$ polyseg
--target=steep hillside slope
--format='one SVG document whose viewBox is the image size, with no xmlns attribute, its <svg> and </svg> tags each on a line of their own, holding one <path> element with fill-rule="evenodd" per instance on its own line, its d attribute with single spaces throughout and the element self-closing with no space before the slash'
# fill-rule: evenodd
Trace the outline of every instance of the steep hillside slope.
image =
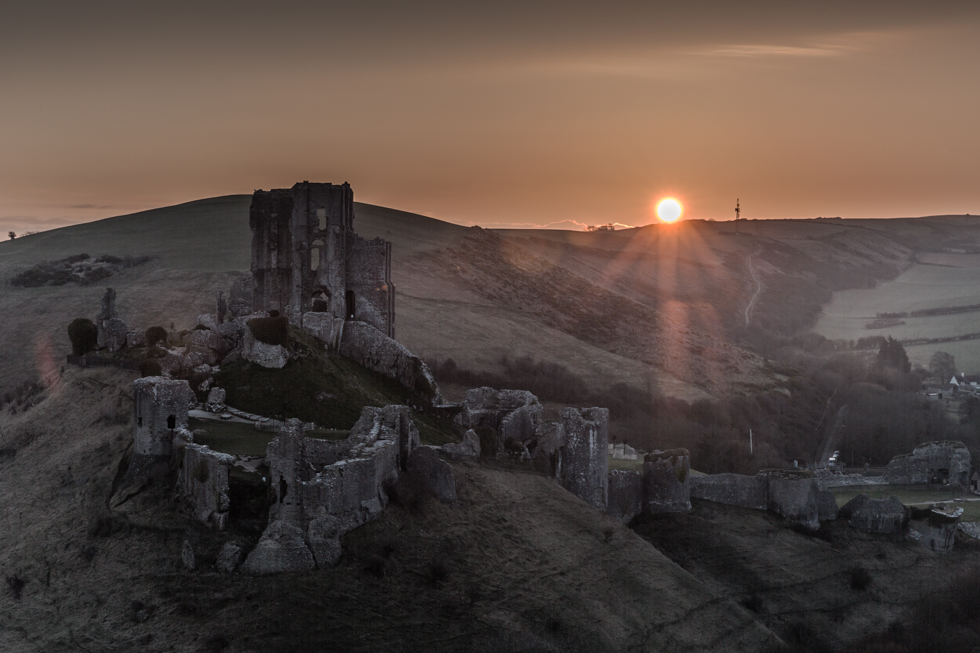
<svg viewBox="0 0 980 653">
<path fill-rule="evenodd" d="M 764 650 L 773 635 L 748 612 L 690 575 L 631 531 L 593 509 L 541 475 L 455 464 L 461 498 L 457 505 L 430 503 L 411 509 L 392 505 L 382 518 L 348 534 L 343 541 L 345 552 L 339 567 L 300 575 L 257 578 L 216 572 L 212 567 L 221 538 L 184 520 L 172 510 L 170 487 L 158 483 L 111 513 L 106 504 L 122 460 L 131 445 L 131 373 L 72 369 L 57 377 L 50 390 L 25 411 L 0 413 L 0 572 L 7 581 L 0 598 L 0 647 L 5 651 L 297 651 L 301 650 L 388 651 L 566 651 L 639 651 Z M 186 571 L 179 560 L 185 539 L 196 549 L 197 571 Z"/>
</svg>

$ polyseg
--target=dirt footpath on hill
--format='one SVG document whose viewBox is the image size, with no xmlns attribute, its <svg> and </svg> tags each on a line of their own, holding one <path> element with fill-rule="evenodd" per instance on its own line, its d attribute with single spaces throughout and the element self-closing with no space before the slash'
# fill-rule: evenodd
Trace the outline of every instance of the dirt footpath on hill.
<svg viewBox="0 0 980 653">
<path fill-rule="evenodd" d="M 34 399 L 36 406 L 0 414 L 0 562 L 0 651 L 418 651 L 640 651 L 763 650 L 775 639 L 753 614 L 684 571 L 630 530 L 599 513 L 541 475 L 458 464 L 459 504 L 391 505 L 382 518 L 350 533 L 343 540 L 345 551 L 339 567 L 301 575 L 256 578 L 214 571 L 214 553 L 223 538 L 184 520 L 172 510 L 170 485 L 152 486 L 126 505 L 127 512 L 110 513 L 105 505 L 120 461 L 131 444 L 132 374 L 111 370 L 67 369 L 58 387 Z M 191 541 L 197 554 L 197 571 L 186 571 L 179 561 L 183 540 Z"/>
</svg>

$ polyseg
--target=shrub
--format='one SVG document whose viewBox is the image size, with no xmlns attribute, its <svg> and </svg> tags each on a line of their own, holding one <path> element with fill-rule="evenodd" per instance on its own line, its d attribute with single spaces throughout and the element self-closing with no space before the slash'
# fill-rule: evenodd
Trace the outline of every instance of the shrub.
<svg viewBox="0 0 980 653">
<path fill-rule="evenodd" d="M 162 368 L 160 363 L 158 360 L 151 358 L 146 358 L 140 365 L 139 371 L 142 377 L 157 376 L 162 376 Z"/>
<path fill-rule="evenodd" d="M 267 318 L 254 318 L 248 322 L 249 329 L 254 337 L 265 344 L 286 346 L 288 343 L 288 319 L 284 317 L 271 317 Z"/>
<path fill-rule="evenodd" d="M 146 344 L 147 347 L 152 347 L 160 342 L 166 344 L 168 336 L 167 330 L 160 326 L 152 326 L 146 330 L 145 334 Z"/>
<path fill-rule="evenodd" d="M 849 573 L 850 577 L 850 585 L 851 589 L 862 591 L 867 589 L 870 585 L 872 581 L 871 575 L 865 568 L 858 566 L 851 569 Z"/>
<path fill-rule="evenodd" d="M 80 356 L 97 348 L 98 334 L 96 326 L 92 321 L 86 318 L 77 318 L 70 323 L 68 327 L 68 335 L 72 345 L 73 355 Z"/>
</svg>

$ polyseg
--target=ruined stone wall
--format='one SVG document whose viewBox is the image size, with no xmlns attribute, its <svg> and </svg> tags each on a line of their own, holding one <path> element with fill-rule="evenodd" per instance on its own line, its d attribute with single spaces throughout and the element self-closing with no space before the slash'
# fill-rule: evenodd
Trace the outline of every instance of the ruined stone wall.
<svg viewBox="0 0 980 653">
<path fill-rule="evenodd" d="M 673 450 L 653 452 L 645 456 L 643 468 L 643 511 L 648 514 L 658 514 L 674 512 L 686 512 L 691 509 L 690 496 L 690 455 L 686 449 L 673 449 Z"/>
<path fill-rule="evenodd" d="M 347 246 L 346 266 L 347 291 L 352 292 L 355 300 L 354 319 L 370 324 L 392 339 L 395 337 L 394 322 L 394 286 L 390 279 L 391 263 L 391 243 L 379 238 L 366 240 L 353 233 L 348 237 Z"/>
<path fill-rule="evenodd" d="M 163 377 L 145 377 L 134 381 L 134 413 L 135 417 L 134 454 L 159 457 L 171 455 L 174 432 L 180 428 L 186 428 L 191 391 L 187 380 L 174 380 Z"/>
<path fill-rule="evenodd" d="M 481 454 L 490 456 L 504 452 L 506 439 L 511 437 L 524 442 L 536 436 L 536 432 L 541 425 L 541 417 L 543 409 L 536 396 L 525 390 L 498 390 L 488 387 L 468 389 L 455 421 L 462 429 L 492 429 L 494 438 L 490 446 L 485 446 Z M 559 441 L 554 444 L 564 446 L 565 442 L 563 430 Z"/>
<path fill-rule="evenodd" d="M 413 390 L 424 397 L 438 398 L 438 386 L 424 362 L 395 340 L 391 339 L 369 324 L 348 320 L 345 324 L 339 354 L 365 367 L 392 379 Z"/>
<path fill-rule="evenodd" d="M 889 462 L 886 478 L 890 484 L 947 484 L 968 487 L 971 468 L 971 459 L 969 451 L 963 443 L 954 441 L 928 443 L 916 447 L 911 454 L 897 456 Z"/>
<path fill-rule="evenodd" d="M 293 236 L 291 229 L 293 206 L 293 194 L 291 190 L 279 189 L 270 191 L 256 191 L 253 195 L 250 211 L 250 226 L 252 233 L 251 269 L 253 280 L 253 291 L 252 300 L 253 310 L 264 312 L 271 310 L 285 311 L 289 303 L 293 280 L 292 250 Z"/>
<path fill-rule="evenodd" d="M 608 471 L 607 449 L 608 439 L 608 408 L 563 408 L 560 413 L 567 443 L 562 451 L 562 467 L 560 481 L 565 488 L 588 503 L 604 511 L 607 505 Z"/>
<path fill-rule="evenodd" d="M 234 460 L 233 456 L 212 451 L 207 446 L 191 443 L 184 447 L 183 467 L 180 478 L 180 493 L 186 508 L 193 518 L 218 530 L 223 530 L 227 527 L 230 505 L 228 470 Z"/>
<path fill-rule="evenodd" d="M 768 509 L 768 479 L 764 477 L 725 473 L 721 474 L 692 476 L 690 482 L 690 497 L 724 504 L 762 510 Z"/>
<path fill-rule="evenodd" d="M 610 470 L 608 477 L 608 499 L 606 511 L 609 515 L 623 523 L 627 524 L 639 515 L 643 509 L 643 476 L 639 471 L 617 470 Z"/>
<path fill-rule="evenodd" d="M 777 470 L 763 473 L 768 479 L 768 509 L 789 521 L 815 531 L 819 526 L 818 486 L 815 475 L 806 471 Z"/>
</svg>

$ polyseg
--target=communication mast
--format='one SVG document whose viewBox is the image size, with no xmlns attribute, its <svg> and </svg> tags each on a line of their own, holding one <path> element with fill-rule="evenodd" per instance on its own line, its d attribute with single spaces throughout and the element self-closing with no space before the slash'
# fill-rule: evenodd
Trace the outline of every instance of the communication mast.
<svg viewBox="0 0 980 653">
<path fill-rule="evenodd" d="M 735 209 L 735 234 L 737 235 L 739 232 L 740 203 L 738 197 Z"/>
</svg>

